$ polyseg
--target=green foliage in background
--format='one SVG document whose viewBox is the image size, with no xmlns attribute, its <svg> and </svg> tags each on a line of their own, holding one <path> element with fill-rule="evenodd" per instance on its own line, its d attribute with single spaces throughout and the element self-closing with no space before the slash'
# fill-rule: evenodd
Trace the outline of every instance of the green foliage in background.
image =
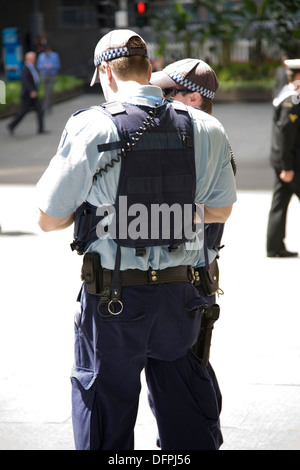
<svg viewBox="0 0 300 470">
<path fill-rule="evenodd" d="M 84 85 L 84 80 L 79 79 L 73 76 L 57 75 L 54 85 L 54 95 L 60 96 L 59 95 L 72 90 Z M 5 84 L 6 94 L 6 105 L 3 105 L 3 107 L 7 106 L 6 107 L 14 105 L 20 105 L 21 101 L 20 97 L 21 87 L 21 81 L 16 81 L 14 82 L 9 82 Z M 44 89 L 42 81 L 39 88 L 39 98 L 43 100 L 44 94 Z"/>
<path fill-rule="evenodd" d="M 250 88 L 255 89 L 262 88 L 270 91 L 274 86 L 274 80 L 276 68 L 281 64 L 278 62 L 267 61 L 258 65 L 251 63 L 231 63 L 226 66 L 212 66 L 217 75 L 221 89 L 225 90 L 236 89 L 245 89 Z"/>
<path fill-rule="evenodd" d="M 226 65 L 230 60 L 231 47 L 236 39 L 244 38 L 253 40 L 254 44 L 250 51 L 250 60 L 259 66 L 270 57 L 267 52 L 269 46 L 276 46 L 286 55 L 297 57 L 300 55 L 300 0 L 262 0 L 258 2 L 253 0 L 242 0 L 238 2 L 229 2 L 225 0 L 192 0 L 188 2 L 182 2 L 175 0 L 168 2 L 168 7 L 165 11 L 163 16 L 154 13 L 150 15 L 151 26 L 156 33 L 158 46 L 157 54 L 161 57 L 166 58 L 167 34 L 171 32 L 176 37 L 176 41 L 183 42 L 185 49 L 184 57 L 190 57 L 192 41 L 204 44 L 209 38 L 217 39 L 222 45 L 217 51 L 219 64 Z M 206 21 L 199 21 L 199 8 L 206 12 Z"/>
</svg>

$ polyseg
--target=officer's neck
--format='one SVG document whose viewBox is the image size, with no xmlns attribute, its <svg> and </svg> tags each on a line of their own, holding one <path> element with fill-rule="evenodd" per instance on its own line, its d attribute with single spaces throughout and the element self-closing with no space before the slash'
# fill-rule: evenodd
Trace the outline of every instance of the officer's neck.
<svg viewBox="0 0 300 470">
<path fill-rule="evenodd" d="M 115 92 L 115 94 L 119 96 L 131 94 L 135 94 L 134 92 L 142 86 L 150 85 L 149 84 L 149 82 L 144 80 L 138 81 L 133 80 L 130 80 L 126 81 L 119 81 L 115 84 L 117 84 L 117 88 Z"/>
</svg>

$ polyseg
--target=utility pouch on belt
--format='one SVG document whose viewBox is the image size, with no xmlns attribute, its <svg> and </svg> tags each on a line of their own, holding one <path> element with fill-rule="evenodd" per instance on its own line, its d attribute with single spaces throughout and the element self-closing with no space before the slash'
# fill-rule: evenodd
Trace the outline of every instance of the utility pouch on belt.
<svg viewBox="0 0 300 470">
<path fill-rule="evenodd" d="M 206 266 L 197 268 L 196 267 L 195 272 L 196 280 L 195 285 L 197 285 L 197 278 L 203 288 L 206 295 L 209 296 L 213 295 L 218 292 L 219 288 L 219 271 L 217 259 L 215 258 L 211 264 L 206 269 Z"/>
<path fill-rule="evenodd" d="M 119 286 L 115 291 L 110 289 L 111 282 L 110 271 L 106 269 L 102 268 L 99 253 L 95 252 L 84 254 L 82 269 L 81 270 L 81 278 L 86 284 L 88 293 L 90 294 L 99 296 L 99 301 L 97 309 L 99 314 L 106 317 L 113 315 L 119 315 L 123 310 L 123 305 L 120 299 L 121 292 Z M 101 305 L 106 303 L 109 314 L 105 314 L 101 312 Z"/>
<path fill-rule="evenodd" d="M 197 356 L 201 359 L 204 366 L 207 366 L 209 360 L 210 352 L 212 333 L 214 323 L 218 320 L 220 313 L 220 308 L 218 304 L 214 304 L 210 306 L 204 307 L 202 314 L 200 331 L 198 339 L 195 345 L 191 348 Z"/>
<path fill-rule="evenodd" d="M 74 231 L 74 239 L 70 246 L 71 246 L 72 251 L 76 250 L 79 255 L 83 255 L 85 251 L 89 246 L 90 244 L 98 239 L 97 232 L 97 224 L 103 219 L 106 214 L 103 216 L 97 216 L 97 207 L 86 201 L 77 208 L 75 212 Z"/>
<path fill-rule="evenodd" d="M 100 255 L 95 252 L 91 253 L 85 253 L 81 273 L 81 279 L 86 282 L 87 286 L 88 293 L 95 295 L 100 295 L 103 289 L 102 280 L 102 269 L 100 261 Z"/>
</svg>

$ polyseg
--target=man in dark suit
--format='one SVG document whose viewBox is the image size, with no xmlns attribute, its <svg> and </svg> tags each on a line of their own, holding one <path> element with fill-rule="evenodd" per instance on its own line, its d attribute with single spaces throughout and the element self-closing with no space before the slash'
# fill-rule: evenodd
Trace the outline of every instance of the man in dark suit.
<svg viewBox="0 0 300 470">
<path fill-rule="evenodd" d="M 37 70 L 35 66 L 36 60 L 36 52 L 28 52 L 25 56 L 25 63 L 22 72 L 21 80 L 22 82 L 21 96 L 22 102 L 22 106 L 20 110 L 9 124 L 8 128 L 11 134 L 13 133 L 16 127 L 24 117 L 32 108 L 36 111 L 38 119 L 38 133 L 44 133 L 43 114 L 42 107 L 38 97 L 39 76 Z"/>
<path fill-rule="evenodd" d="M 300 59 L 285 60 L 289 82 L 282 90 L 278 96 L 273 100 L 274 110 L 271 157 L 271 163 L 275 171 L 275 182 L 271 207 L 269 215 L 267 234 L 267 257 L 294 257 L 298 256 L 298 252 L 292 252 L 287 250 L 284 242 L 286 231 L 287 210 L 291 199 L 294 194 L 300 199 L 300 86 Z"/>
</svg>

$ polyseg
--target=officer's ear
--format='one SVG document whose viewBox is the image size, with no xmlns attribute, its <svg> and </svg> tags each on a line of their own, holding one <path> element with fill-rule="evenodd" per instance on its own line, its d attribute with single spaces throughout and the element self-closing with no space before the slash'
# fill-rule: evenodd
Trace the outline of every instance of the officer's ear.
<svg viewBox="0 0 300 470">
<path fill-rule="evenodd" d="M 112 71 L 110 67 L 108 62 L 103 61 L 101 64 L 101 68 L 104 74 L 105 72 L 107 79 L 107 80 L 110 85 L 113 79 Z"/>
<path fill-rule="evenodd" d="M 150 82 L 152 73 L 152 64 L 149 65 L 148 78 L 148 82 Z"/>
<path fill-rule="evenodd" d="M 190 105 L 193 107 L 197 108 L 201 108 L 202 102 L 202 98 L 200 93 L 198 92 L 194 92 L 189 94 L 190 101 Z"/>
</svg>

